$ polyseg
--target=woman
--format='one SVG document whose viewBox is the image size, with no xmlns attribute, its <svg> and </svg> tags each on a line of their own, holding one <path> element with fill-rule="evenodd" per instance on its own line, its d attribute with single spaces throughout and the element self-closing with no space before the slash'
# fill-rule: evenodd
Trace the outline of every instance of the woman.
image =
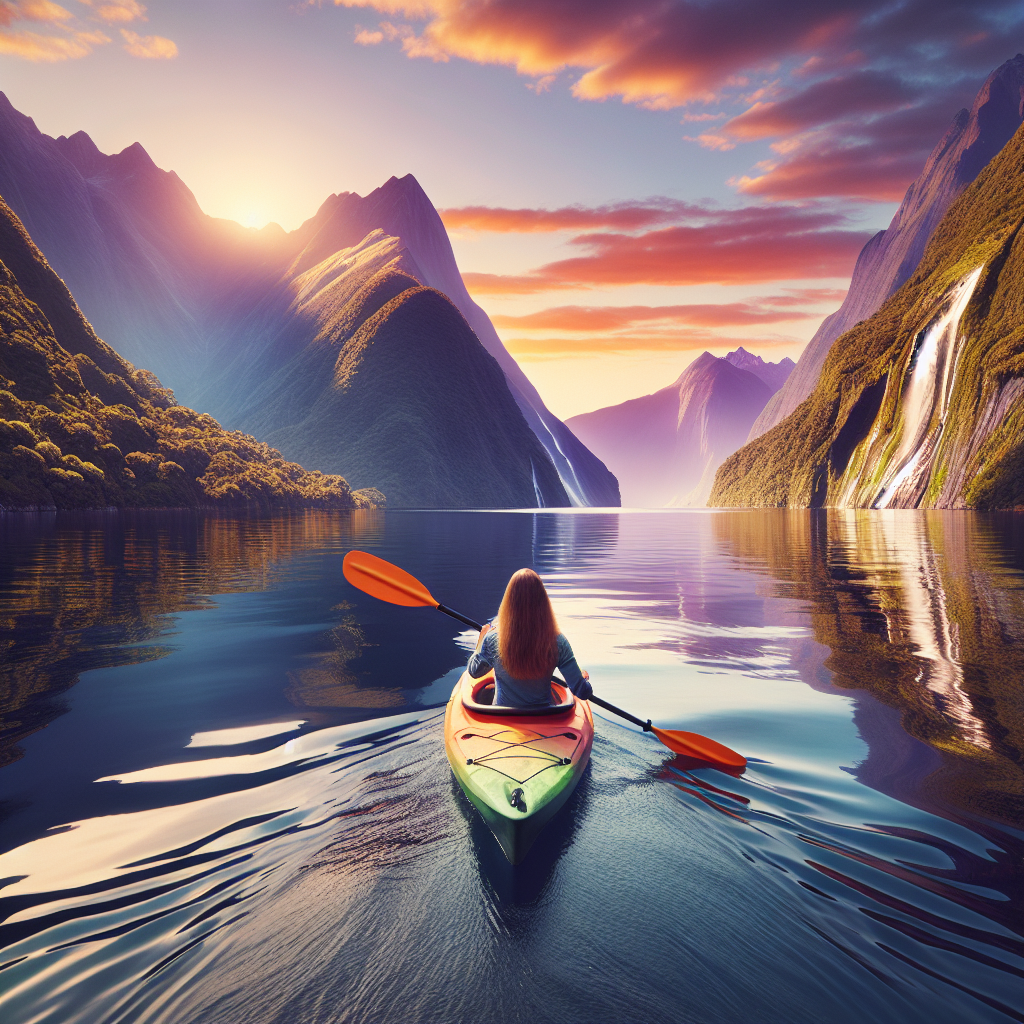
<svg viewBox="0 0 1024 1024">
<path fill-rule="evenodd" d="M 487 623 L 480 632 L 476 650 L 469 660 L 468 671 L 473 678 L 479 678 L 493 667 L 496 684 L 493 704 L 525 708 L 543 707 L 558 702 L 553 699 L 550 682 L 553 670 L 558 667 L 572 692 L 582 699 L 588 699 L 592 693 L 588 672 L 580 671 L 567 638 L 559 632 L 551 604 L 541 579 L 533 570 L 525 568 L 515 573 L 510 580 L 498 611 L 496 629 Z"/>
</svg>

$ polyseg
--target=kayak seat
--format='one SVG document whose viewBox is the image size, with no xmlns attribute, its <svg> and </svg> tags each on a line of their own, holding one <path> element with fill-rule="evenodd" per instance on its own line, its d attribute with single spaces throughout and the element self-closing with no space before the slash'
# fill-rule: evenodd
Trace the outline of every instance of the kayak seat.
<svg viewBox="0 0 1024 1024">
<path fill-rule="evenodd" d="M 463 687 L 462 704 L 468 711 L 491 716 L 548 716 L 565 714 L 574 710 L 575 698 L 568 689 L 552 685 L 551 690 L 555 704 L 537 708 L 514 707 L 494 704 L 495 686 L 492 673 L 488 673 L 477 683 Z"/>
</svg>

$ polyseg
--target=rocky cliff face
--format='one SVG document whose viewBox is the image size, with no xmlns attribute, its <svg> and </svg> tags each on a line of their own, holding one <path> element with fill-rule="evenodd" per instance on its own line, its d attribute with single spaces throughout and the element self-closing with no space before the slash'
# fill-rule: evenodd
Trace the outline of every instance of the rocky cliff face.
<svg viewBox="0 0 1024 1024">
<path fill-rule="evenodd" d="M 182 399 L 212 413 L 232 427 L 283 432 L 303 418 L 294 378 L 279 383 L 273 408 L 288 414 L 273 423 L 251 400 L 268 374 L 297 371 L 292 362 L 324 332 L 313 307 L 333 307 L 354 280 L 373 277 L 381 238 L 362 244 L 373 233 L 389 236 L 402 254 L 402 273 L 449 296 L 486 349 L 497 358 L 519 413 L 542 448 L 541 460 L 553 465 L 562 483 L 519 494 L 534 505 L 538 493 L 553 504 L 618 504 L 615 478 L 547 409 L 501 344 L 484 312 L 466 294 L 442 222 L 413 176 L 391 180 L 365 198 L 350 194 L 331 196 L 312 219 L 288 234 L 274 224 L 258 232 L 204 215 L 189 190 L 173 173 L 159 170 L 137 144 L 114 156 L 102 155 L 85 133 L 53 139 L 43 135 L 0 94 L 0 189 L 103 336 L 128 358 L 153 368 Z M 314 279 L 319 298 L 311 304 L 298 298 Z M 446 491 L 446 499 L 465 506 L 475 500 Z M 312 465 L 310 451 L 298 447 L 291 456 Z M 434 478 L 422 463 L 411 467 L 427 481 Z M 361 271 L 354 265 L 366 257 L 371 265 Z M 530 468 L 525 451 L 519 469 Z M 437 451 L 432 439 L 423 439 L 427 448 Z"/>
<path fill-rule="evenodd" d="M 786 420 L 730 457 L 720 468 L 710 502 L 719 505 L 784 506 L 1006 508 L 1024 506 L 1024 236 L 1024 133 L 1023 127 L 953 205 L 936 230 L 915 273 L 874 315 L 849 331 L 833 345 L 812 395 Z"/>
<path fill-rule="evenodd" d="M 211 417 L 181 406 L 150 371 L 138 370 L 98 339 L 63 283 L 51 269 L 9 207 L 0 200 L 0 508 L 191 507 L 292 508 L 315 506 L 346 509 L 383 505 L 383 496 L 374 490 L 352 492 L 344 478 L 304 470 L 254 438 L 225 430 Z"/>
<path fill-rule="evenodd" d="M 693 506 L 706 503 L 717 468 L 727 456 L 743 444 L 754 418 L 764 405 L 792 367 L 792 360 L 773 365 L 740 349 L 719 359 L 706 352 L 692 362 L 673 384 L 651 395 L 571 418 L 566 424 L 605 462 L 619 480 L 624 505 L 636 507 Z"/>
<path fill-rule="evenodd" d="M 873 314 L 914 272 L 924 253 L 927 242 L 949 208 L 1018 129 L 1024 119 L 1024 55 L 1019 54 L 994 71 L 981 88 L 970 111 L 962 109 L 931 154 L 919 178 L 911 185 L 888 229 L 875 235 L 862 250 L 856 263 L 849 291 L 840 309 L 825 319 L 803 352 L 789 381 L 771 400 L 751 428 L 750 441 L 784 420 L 813 390 L 831 346 L 839 336 Z"/>
</svg>

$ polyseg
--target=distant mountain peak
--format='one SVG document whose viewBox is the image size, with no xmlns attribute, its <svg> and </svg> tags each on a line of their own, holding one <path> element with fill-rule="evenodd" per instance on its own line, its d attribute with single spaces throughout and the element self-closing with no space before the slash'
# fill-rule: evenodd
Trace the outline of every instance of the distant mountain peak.
<svg viewBox="0 0 1024 1024">
<path fill-rule="evenodd" d="M 783 386 L 796 364 L 790 358 L 786 357 L 776 363 L 766 361 L 761 357 L 747 351 L 742 346 L 722 357 L 728 362 L 734 366 L 752 373 L 770 388 L 773 394 Z"/>
</svg>

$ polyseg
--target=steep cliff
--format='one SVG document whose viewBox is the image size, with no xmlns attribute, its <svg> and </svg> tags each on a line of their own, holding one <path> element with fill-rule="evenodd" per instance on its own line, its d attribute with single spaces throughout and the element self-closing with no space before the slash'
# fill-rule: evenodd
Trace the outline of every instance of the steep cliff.
<svg viewBox="0 0 1024 1024">
<path fill-rule="evenodd" d="M 930 237 L 949 208 L 1018 129 L 1024 119 L 1024 55 L 1019 54 L 994 71 L 981 88 L 970 111 L 963 109 L 956 114 L 949 129 L 930 155 L 920 176 L 911 186 L 888 228 L 872 237 L 858 257 L 848 293 L 840 309 L 825 319 L 806 347 L 786 385 L 768 403 L 749 432 L 751 441 L 785 419 L 813 390 L 831 346 L 838 337 L 872 314 L 915 272 Z"/>
<path fill-rule="evenodd" d="M 296 299 L 312 273 L 322 300 L 336 277 L 343 292 L 355 277 L 370 278 L 377 270 L 368 236 L 389 236 L 403 253 L 401 270 L 418 285 L 432 286 L 450 297 L 487 351 L 498 360 L 518 409 L 562 480 L 558 488 L 540 487 L 539 493 L 554 504 L 618 504 L 615 477 L 551 414 L 502 345 L 485 314 L 467 295 L 441 220 L 413 176 L 393 178 L 365 198 L 349 193 L 329 197 L 315 216 L 290 234 L 271 224 L 260 232 L 206 216 L 176 174 L 158 169 L 138 143 L 111 157 L 100 152 L 85 133 L 51 140 L 0 96 L 0 192 L 27 224 L 45 254 L 105 338 L 129 359 L 152 368 L 180 397 L 232 427 L 258 431 L 261 438 L 301 420 L 293 361 L 323 330 L 311 309 L 296 309 Z M 277 385 L 274 409 L 288 412 L 284 420 L 272 422 L 247 399 L 279 370 L 292 376 Z M 475 503 L 470 494 L 444 493 L 457 506 Z M 427 482 L 435 478 L 422 462 L 409 466 Z M 297 449 L 292 456 L 312 466 L 308 449 Z M 367 254 L 372 265 L 364 274 L 355 264 Z"/>
<path fill-rule="evenodd" d="M 363 198 L 347 192 L 329 197 L 313 219 L 298 230 L 310 238 L 289 269 L 300 273 L 339 249 L 355 246 L 375 228 L 400 239 L 416 266 L 419 281 L 444 293 L 456 305 L 487 351 L 499 362 L 520 410 L 553 462 L 573 505 L 616 506 L 620 502 L 615 477 L 544 404 L 538 392 L 503 345 L 485 312 L 473 301 L 465 287 L 440 216 L 412 174 L 392 179 Z"/>
<path fill-rule="evenodd" d="M 306 470 L 283 460 L 278 452 L 248 436 L 224 430 L 213 418 L 179 405 L 151 372 L 137 369 L 98 339 L 66 288 L 46 262 L 13 212 L 0 200 L 0 508 L 69 508 L 123 506 L 322 507 L 351 508 L 383 505 L 383 496 L 374 490 L 353 493 L 344 479 Z"/>
<path fill-rule="evenodd" d="M 692 362 L 673 384 L 653 394 L 571 418 L 566 424 L 599 456 L 618 478 L 624 506 L 649 507 L 704 505 L 709 495 L 715 472 L 724 459 L 744 442 L 753 420 L 775 390 L 769 382 L 783 381 L 793 364 L 771 364 L 740 349 L 720 359 L 706 352 Z"/>
<path fill-rule="evenodd" d="M 525 507 L 569 504 L 551 461 L 520 414 L 496 361 L 481 347 L 462 315 L 444 294 L 418 285 L 403 290 L 365 318 L 351 334 L 338 333 L 325 344 L 334 360 L 331 375 L 322 377 L 318 393 L 305 406 L 305 417 L 268 432 L 268 440 L 286 452 L 303 450 L 311 464 L 342 468 L 355 487 L 377 480 L 394 507 Z"/>
<path fill-rule="evenodd" d="M 875 314 L 838 339 L 825 362 L 816 388 L 789 418 L 730 457 L 720 468 L 710 500 L 715 505 L 786 506 L 1002 508 L 1024 506 L 1024 232 L 1024 131 L 1022 127 L 946 213 L 914 274 Z"/>
<path fill-rule="evenodd" d="M 221 366 L 198 391 L 200 404 L 219 409 L 226 419 L 267 440 L 288 457 L 362 483 L 388 480 L 390 507 L 516 507 L 567 506 L 571 502 L 549 457 L 527 424 L 500 369 L 446 295 L 420 285 L 419 267 L 399 239 L 376 229 L 351 248 L 340 250 L 303 270 L 302 260 L 231 328 L 245 346 L 225 346 Z"/>
</svg>

